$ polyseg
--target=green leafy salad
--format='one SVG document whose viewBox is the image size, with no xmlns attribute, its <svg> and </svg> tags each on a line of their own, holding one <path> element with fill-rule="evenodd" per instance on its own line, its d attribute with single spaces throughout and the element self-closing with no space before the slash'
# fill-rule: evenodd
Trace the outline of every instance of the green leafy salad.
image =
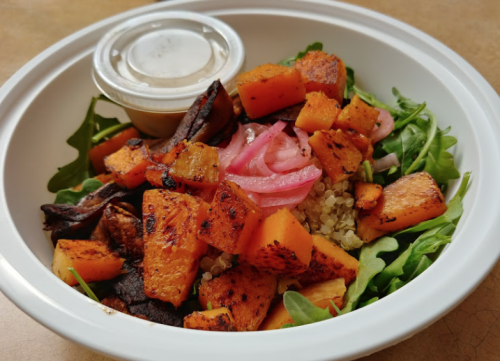
<svg viewBox="0 0 500 361">
<path fill-rule="evenodd" d="M 443 215 L 408 228 L 385 236 L 362 246 L 358 252 L 351 252 L 360 261 L 356 280 L 349 286 L 345 295 L 343 306 L 340 310 L 331 302 L 338 315 L 342 315 L 366 306 L 379 300 L 401 288 L 417 277 L 434 263 L 445 246 L 452 241 L 452 236 L 463 212 L 462 201 L 468 189 L 471 174 L 468 172 L 463 175 L 459 189 L 447 205 L 447 210 Z M 377 160 L 394 152 L 400 164 L 372 175 L 369 163 L 365 161 L 366 178 L 383 186 L 389 185 L 405 175 L 421 171 L 429 173 L 439 186 L 443 193 L 447 190 L 449 181 L 461 178 L 449 149 L 457 143 L 457 139 L 449 134 L 451 127 L 441 130 L 434 115 L 427 107 L 425 102 L 418 103 L 402 95 L 398 88 L 391 89 L 397 104 L 393 107 L 383 102 L 372 95 L 356 86 L 354 70 L 346 66 L 347 79 L 344 98 L 348 101 L 354 94 L 371 106 L 386 110 L 394 118 L 394 128 L 388 136 L 375 144 L 373 158 Z M 328 308 L 324 309 L 314 306 L 308 299 L 297 292 L 287 291 L 284 295 L 284 305 L 294 322 L 281 327 L 285 328 L 318 322 L 332 318 Z M 294 57 L 283 60 L 280 64 L 290 66 L 298 59 L 302 58 L 309 50 L 322 50 L 322 44 L 317 42 L 308 46 L 306 50 Z"/>
<path fill-rule="evenodd" d="M 394 232 L 384 232 L 382 236 L 362 245 L 360 249 L 351 249 L 348 253 L 359 261 L 357 276 L 343 296 L 342 308 L 330 300 L 332 309 L 318 307 L 299 292 L 285 291 L 283 297 L 283 304 L 293 322 L 284 324 L 282 328 L 294 327 L 330 319 L 335 312 L 339 316 L 369 305 L 402 288 L 431 266 L 449 242 L 463 213 L 462 202 L 470 183 L 470 172 L 460 175 L 449 149 L 457 143 L 457 139 L 449 134 L 451 128 L 439 129 L 435 116 L 425 102 L 419 103 L 406 97 L 396 88 L 391 89 L 395 99 L 393 106 L 386 104 L 375 96 L 356 86 L 354 70 L 346 66 L 346 82 L 344 94 L 344 107 L 356 96 L 369 105 L 388 112 L 394 121 L 394 125 L 387 134 L 373 145 L 373 158 L 376 163 L 383 159 L 392 158 L 384 167 L 375 170 L 367 159 L 358 170 L 365 173 L 363 178 L 368 182 L 385 187 L 412 173 L 425 172 L 433 178 L 442 194 L 447 191 L 450 181 L 461 179 L 459 188 L 448 203 L 446 211 L 437 217 Z M 57 194 L 54 204 L 76 205 L 83 197 L 103 187 L 103 181 L 93 177 L 98 174 L 89 157 L 89 151 L 131 126 L 131 123 L 121 123 L 115 118 L 106 118 L 96 113 L 95 108 L 98 101 L 111 101 L 102 95 L 92 99 L 85 118 L 79 128 L 66 142 L 78 151 L 78 157 L 72 162 L 60 168 L 48 183 L 48 190 Z M 297 55 L 283 60 L 278 64 L 290 67 L 310 51 L 322 51 L 323 43 L 315 42 Z M 98 300 L 72 267 L 71 272 L 92 298 Z M 192 297 L 196 298 L 201 278 L 197 279 L 193 287 Z M 207 310 L 212 309 L 212 304 L 208 301 Z M 79 189 L 72 189 L 79 184 Z M 232 264 L 237 265 L 235 258 Z"/>
</svg>

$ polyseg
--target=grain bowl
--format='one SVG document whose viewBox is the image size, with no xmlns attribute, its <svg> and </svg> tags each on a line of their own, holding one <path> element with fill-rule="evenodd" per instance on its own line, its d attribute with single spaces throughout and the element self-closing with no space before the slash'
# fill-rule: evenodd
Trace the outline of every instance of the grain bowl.
<svg viewBox="0 0 500 361">
<path fill-rule="evenodd" d="M 498 184 L 500 171 L 488 161 L 500 158 L 500 149 L 495 137 L 499 132 L 500 102 L 497 95 L 482 77 L 460 57 L 435 40 L 408 26 L 379 14 L 344 4 L 327 1 L 213 1 L 166 2 L 131 11 L 98 23 L 63 40 L 35 58 L 10 79 L 0 91 L 2 199 L 0 219 L 3 235 L 0 245 L 0 288 L 17 305 L 36 320 L 62 336 L 113 357 L 131 360 L 162 360 L 167 353 L 171 359 L 199 359 L 216 360 L 225 355 L 247 360 L 350 359 L 371 353 L 409 337 L 442 316 L 467 296 L 487 274 L 500 255 L 500 245 L 497 241 L 499 205 L 490 200 L 500 198 Z M 408 286 L 372 305 L 335 319 L 302 327 L 268 332 L 232 334 L 215 334 L 158 325 L 110 311 L 63 284 L 49 271 L 54 248 L 40 226 L 43 220 L 38 205 L 53 202 L 53 195 L 46 190 L 46 183 L 58 165 L 67 163 L 75 157 L 60 140 L 72 134 L 86 109 L 90 98 L 98 93 L 90 75 L 94 47 L 106 31 L 130 17 L 157 11 L 180 9 L 208 14 L 227 22 L 240 36 L 246 49 L 246 68 L 250 69 L 264 62 L 277 62 L 313 41 L 323 41 L 325 51 L 337 54 L 356 71 L 359 85 L 388 102 L 392 101 L 390 90 L 394 85 L 412 99 L 426 102 L 444 128 L 452 122 L 452 134 L 460 140 L 454 154 L 460 172 L 472 171 L 472 183 L 464 202 L 465 210 L 452 242 L 432 266 Z M 451 183 L 448 196 L 458 189 L 458 183 Z"/>
</svg>

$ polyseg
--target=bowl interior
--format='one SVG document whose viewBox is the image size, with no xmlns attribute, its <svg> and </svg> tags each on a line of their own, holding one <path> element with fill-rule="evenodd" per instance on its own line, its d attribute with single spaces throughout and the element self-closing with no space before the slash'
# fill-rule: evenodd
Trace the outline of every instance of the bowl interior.
<svg viewBox="0 0 500 361">
<path fill-rule="evenodd" d="M 397 341 L 424 327 L 448 310 L 473 289 L 494 263 L 500 252 L 500 246 L 495 243 L 496 218 L 500 212 L 499 204 L 484 205 L 492 198 L 500 198 L 498 187 L 499 171 L 484 163 L 492 157 L 500 158 L 500 151 L 494 136 L 500 132 L 498 124 L 498 98 L 484 80 L 465 62 L 441 44 L 411 28 L 379 15 L 343 4 L 319 0 L 294 0 L 285 3 L 261 0 L 235 2 L 227 0 L 163 2 L 139 11 L 134 14 L 169 8 L 198 11 L 216 16 L 234 28 L 242 38 L 246 52 L 246 70 L 266 62 L 275 63 L 298 52 L 314 41 L 323 41 L 325 51 L 335 53 L 356 71 L 356 84 L 390 104 L 395 104 L 390 88 L 395 86 L 406 96 L 418 102 L 425 101 L 436 116 L 441 128 L 452 127 L 450 134 L 458 138 L 459 144 L 452 149 L 460 172 L 473 171 L 473 182 L 464 203 L 465 211 L 452 243 L 435 264 L 410 284 L 381 301 L 353 313 L 321 323 L 287 330 L 241 334 L 212 334 L 157 325 L 153 328 L 144 321 L 123 315 L 107 316 L 91 302 L 60 282 L 50 271 L 53 251 L 52 243 L 42 229 L 43 217 L 39 206 L 54 201 L 55 195 L 47 192 L 47 182 L 57 169 L 75 159 L 78 152 L 64 142 L 83 121 L 92 96 L 99 95 L 91 76 L 91 59 L 94 46 L 107 29 L 131 15 L 127 14 L 93 26 L 59 44 L 24 69 L 21 75 L 9 83 L 10 94 L 0 94 L 9 101 L 0 105 L 0 125 L 7 124 L 0 134 L 1 144 L 6 151 L 3 161 L 3 186 L 5 202 L 0 204 L 5 215 L 0 221 L 7 235 L 0 242 L 0 271 L 18 272 L 19 277 L 6 277 L 0 284 L 15 302 L 35 318 L 60 334 L 106 353 L 129 359 L 163 359 L 167 339 L 170 354 L 191 359 L 201 349 L 206 360 L 220 360 L 220 350 L 244 360 L 286 358 L 290 360 L 348 358 L 374 351 Z M 98 104 L 97 113 L 127 121 L 126 114 L 116 106 Z M 458 182 L 452 182 L 447 198 L 457 189 Z M 197 335 L 197 348 L 192 347 L 193 332 Z M 383 322 L 385 332 L 379 332 Z"/>
<path fill-rule="evenodd" d="M 326 22 L 319 22 L 315 19 L 297 18 L 291 15 L 231 14 L 218 16 L 235 29 L 243 40 L 246 51 L 246 70 L 264 63 L 275 63 L 284 58 L 295 54 L 314 41 L 322 41 L 326 52 L 334 53 L 343 59 L 346 64 L 355 70 L 357 85 L 373 93 L 390 104 L 395 103 L 390 90 L 395 86 L 405 95 L 419 102 L 426 101 L 430 109 L 434 111 L 441 127 L 452 126 L 451 134 L 463 139 L 460 135 L 467 134 L 467 142 L 461 142 L 455 153 L 460 171 L 470 170 L 476 174 L 479 163 L 476 140 L 471 124 L 453 90 L 448 88 L 429 68 L 391 44 L 381 41 L 368 34 Z M 99 94 L 91 78 L 91 52 L 82 53 L 80 57 L 60 71 L 36 97 L 21 118 L 10 142 L 5 165 L 5 180 L 6 198 L 11 215 L 18 231 L 30 249 L 45 266 L 50 267 L 53 250 L 51 243 L 42 230 L 43 217 L 39 209 L 42 204 L 53 202 L 55 196 L 47 191 L 46 184 L 57 168 L 77 158 L 77 151 L 66 144 L 65 140 L 75 131 L 84 119 L 91 97 Z M 121 108 L 101 104 L 97 108 L 98 113 L 120 117 L 120 121 L 129 121 Z"/>
</svg>

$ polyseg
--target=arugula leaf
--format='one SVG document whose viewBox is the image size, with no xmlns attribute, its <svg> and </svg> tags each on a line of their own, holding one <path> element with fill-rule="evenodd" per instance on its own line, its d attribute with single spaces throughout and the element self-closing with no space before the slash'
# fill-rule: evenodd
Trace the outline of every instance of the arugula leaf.
<svg viewBox="0 0 500 361">
<path fill-rule="evenodd" d="M 351 68 L 347 66 L 345 67 L 346 71 L 346 83 L 344 93 L 344 98 L 347 99 L 348 99 L 350 94 L 353 90 L 354 84 L 354 70 Z"/>
<path fill-rule="evenodd" d="M 443 135 L 448 132 L 450 128 L 443 131 L 438 130 L 438 131 L 430 146 L 425 162 L 425 166 L 424 170 L 430 174 L 438 184 L 447 184 L 450 179 L 459 179 L 460 174 L 455 165 L 453 155 L 446 151 L 448 149 L 457 143 L 457 139 L 455 137 Z"/>
<path fill-rule="evenodd" d="M 379 292 L 384 292 L 394 278 L 396 278 L 404 274 L 404 267 L 408 259 L 412 253 L 413 244 L 410 244 L 409 248 L 405 251 L 395 260 L 391 264 L 386 267 L 373 279 L 373 283 Z"/>
<path fill-rule="evenodd" d="M 403 176 L 412 164 L 420 151 L 424 142 L 426 141 L 427 135 L 424 130 L 423 130 L 415 124 L 408 124 L 403 130 L 394 136 L 385 138 L 381 143 L 382 149 L 388 153 L 386 154 L 395 153 L 400 163 L 400 166 L 397 178 Z"/>
<path fill-rule="evenodd" d="M 90 166 L 88 152 L 92 148 L 92 143 L 91 139 L 95 131 L 96 124 L 95 115 L 95 106 L 98 98 L 93 98 L 87 112 L 85 119 L 76 132 L 67 140 L 67 144 L 78 150 L 78 156 L 76 160 L 62 167 L 58 171 L 49 181 L 48 186 L 48 190 L 54 193 L 60 190 L 73 187 L 82 182 L 86 179 L 92 177 L 93 173 L 89 170 Z"/>
<path fill-rule="evenodd" d="M 424 271 L 432 265 L 432 260 L 425 255 L 423 256 L 422 256 L 414 270 L 412 274 L 411 274 L 406 282 L 407 283 L 414 279 L 418 276 Z"/>
<path fill-rule="evenodd" d="M 358 309 L 361 308 L 362 308 L 371 304 L 379 300 L 379 297 L 373 297 L 366 301 L 362 302 L 359 303 Z"/>
<path fill-rule="evenodd" d="M 295 57 L 291 57 L 283 60 L 278 63 L 280 65 L 288 66 L 289 67 L 293 65 L 293 63 L 299 59 L 303 58 L 309 51 L 322 51 L 324 45 L 320 42 L 315 42 L 313 43 L 308 45 L 305 50 L 298 53 Z"/>
<path fill-rule="evenodd" d="M 395 237 L 404 234 L 420 232 L 443 225 L 448 223 L 452 223 L 456 224 L 461 216 L 463 212 L 462 200 L 468 188 L 470 177 L 471 172 L 466 172 L 463 177 L 461 184 L 458 191 L 449 203 L 446 212 L 440 216 L 430 220 L 422 222 L 414 226 L 398 232 L 393 235 Z"/>
<path fill-rule="evenodd" d="M 82 184 L 81 191 L 75 191 L 71 189 L 66 189 L 58 191 L 55 199 L 54 204 L 69 204 L 74 205 L 82 198 L 88 194 L 100 188 L 103 184 L 102 182 L 94 178 L 90 178 L 85 180 Z"/>
<path fill-rule="evenodd" d="M 383 237 L 376 241 L 362 246 L 360 254 L 357 278 L 349 287 L 344 298 L 345 306 L 342 310 L 342 314 L 348 313 L 355 309 L 370 280 L 384 269 L 385 263 L 378 255 L 384 252 L 391 252 L 398 249 L 399 245 L 395 238 L 388 237 Z"/>
<path fill-rule="evenodd" d="M 333 318 L 329 311 L 329 308 L 322 309 L 314 305 L 305 297 L 299 293 L 294 291 L 288 291 L 284 293 L 283 302 L 286 309 L 293 320 L 295 326 L 300 326 Z"/>
<path fill-rule="evenodd" d="M 293 323 L 288 323 L 283 325 L 282 324 L 281 329 L 282 329 L 294 327 L 297 326 Z"/>
<path fill-rule="evenodd" d="M 95 133 L 103 131 L 111 127 L 121 124 L 116 118 L 105 118 L 95 113 L 95 106 L 98 101 L 106 101 L 114 103 L 101 94 L 99 97 L 93 97 L 89 106 L 85 117 L 82 123 L 75 133 L 68 138 L 67 144 L 78 150 L 78 156 L 74 161 L 58 169 L 58 171 L 49 181 L 47 187 L 50 192 L 55 193 L 63 189 L 71 188 L 81 183 L 85 180 L 95 175 L 89 159 L 88 152 L 93 146 L 92 138 Z"/>
<path fill-rule="evenodd" d="M 448 235 L 446 236 L 438 233 L 434 234 L 423 233 L 413 244 L 413 248 L 411 254 L 406 261 L 404 268 L 404 275 L 403 279 L 408 280 L 414 272 L 418 265 L 423 255 L 431 254 L 437 251 L 440 246 L 447 244 L 451 242 L 451 236 Z"/>
<path fill-rule="evenodd" d="M 392 293 L 404 286 L 407 283 L 398 278 L 395 278 L 391 280 L 391 282 L 388 287 L 387 295 Z"/>
</svg>

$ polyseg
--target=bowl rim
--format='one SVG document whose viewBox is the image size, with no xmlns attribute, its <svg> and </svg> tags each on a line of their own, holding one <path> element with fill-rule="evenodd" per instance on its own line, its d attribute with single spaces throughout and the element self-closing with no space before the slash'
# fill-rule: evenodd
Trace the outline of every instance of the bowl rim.
<svg viewBox="0 0 500 361">
<path fill-rule="evenodd" d="M 0 89 L 0 122 L 1 176 L 0 227 L 4 232 L 4 239 L 14 239 L 22 242 L 0 242 L 0 288 L 8 298 L 33 318 L 60 335 L 104 354 L 129 360 L 140 359 L 152 360 L 162 358 L 166 346 L 171 358 L 187 359 L 202 355 L 208 360 L 217 360 L 224 354 L 250 360 L 257 358 L 298 360 L 303 359 L 349 359 L 377 351 L 408 337 L 429 325 L 450 310 L 474 290 L 495 264 L 500 254 L 500 244 L 494 241 L 500 225 L 490 221 L 500 216 L 500 205 L 492 205 L 486 212 L 478 207 L 481 200 L 500 196 L 499 191 L 493 189 L 500 178 L 500 170 L 489 168 L 485 178 L 486 167 L 481 164 L 480 173 L 474 176 L 480 187 L 494 190 L 487 196 L 480 194 L 460 226 L 455 238 L 474 237 L 477 245 L 471 248 L 469 256 L 461 265 L 451 265 L 456 249 L 452 247 L 442 255 L 433 267 L 412 282 L 412 287 L 404 288 L 369 307 L 326 322 L 284 330 L 253 333 L 215 333 L 175 328 L 151 323 L 114 312 L 73 291 L 57 279 L 34 255 L 22 240 L 9 213 L 5 193 L 5 161 L 7 157 L 9 140 L 25 108 L 54 75 L 51 62 L 76 61 L 69 49 L 79 41 L 78 50 L 92 45 L 92 35 L 101 34 L 118 22 L 133 16 L 163 9 L 184 9 L 222 15 L 237 11 L 241 13 L 275 12 L 350 25 L 360 31 L 367 28 L 407 45 L 406 50 L 424 53 L 432 57 L 431 63 L 441 70 L 448 69 L 447 80 L 464 86 L 456 91 L 489 128 L 477 130 L 477 136 L 481 136 L 480 152 L 491 157 L 500 157 L 500 145 L 496 143 L 493 134 L 500 134 L 500 98 L 479 73 L 457 54 L 436 40 L 416 29 L 390 17 L 353 5 L 325 0 L 290 0 L 285 3 L 277 0 L 234 1 L 228 0 L 187 0 L 154 4 L 116 15 L 85 28 L 53 45 L 33 59 L 9 79 Z M 467 230 L 476 219 L 484 219 L 480 233 Z M 447 269 L 439 283 L 429 283 L 433 275 L 442 269 Z M 410 303 L 400 303 L 400 299 L 410 299 L 414 291 L 419 291 Z M 364 328 L 360 330 L 356 328 L 356 319 L 364 320 Z M 192 337 L 196 337 L 198 347 L 192 348 Z M 78 57 L 87 56 L 89 52 L 81 50 Z M 111 313 L 113 317 L 103 317 L 104 312 Z M 433 307 L 417 307 L 429 303 Z M 387 309 L 392 309 L 390 314 L 383 313 Z"/>
</svg>

